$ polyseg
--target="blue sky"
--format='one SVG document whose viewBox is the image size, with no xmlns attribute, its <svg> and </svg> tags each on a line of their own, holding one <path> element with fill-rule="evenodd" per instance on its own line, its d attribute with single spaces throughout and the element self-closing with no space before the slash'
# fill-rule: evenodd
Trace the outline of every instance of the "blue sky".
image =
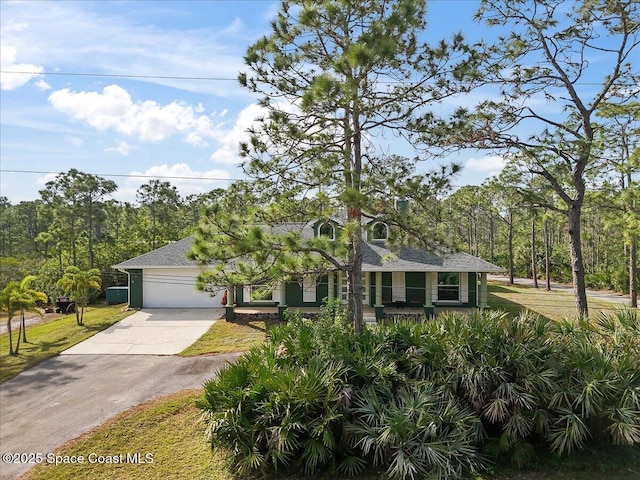
<svg viewBox="0 0 640 480">
<path fill-rule="evenodd" d="M 247 47 L 269 30 L 269 20 L 277 13 L 278 2 L 256 0 L 180 1 L 16 1 L 0 0 L 2 72 L 43 72 L 33 75 L 2 73 L 0 96 L 0 194 L 13 203 L 37 198 L 46 181 L 72 168 L 114 180 L 120 186 L 113 198 L 134 202 L 137 188 L 154 176 L 166 177 L 184 196 L 226 186 L 233 179 L 242 178 L 236 146 L 259 111 L 254 98 L 236 83 L 237 73 L 244 69 L 243 56 Z M 427 39 L 437 40 L 461 29 L 470 38 L 479 38 L 485 30 L 471 19 L 479 3 L 474 0 L 439 0 L 429 2 Z M 501 169 L 502 159 L 497 155 L 468 153 L 459 159 L 467 165 L 455 184 L 478 184 Z M 128 75 L 156 78 L 124 78 Z M 157 77 L 188 77 L 192 79 L 177 79 Z"/>
</svg>

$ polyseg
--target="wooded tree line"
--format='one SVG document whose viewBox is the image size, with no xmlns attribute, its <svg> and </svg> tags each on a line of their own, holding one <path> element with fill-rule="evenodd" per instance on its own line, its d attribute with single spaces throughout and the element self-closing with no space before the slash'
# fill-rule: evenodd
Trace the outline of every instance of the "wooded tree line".
<svg viewBox="0 0 640 480">
<path fill-rule="evenodd" d="M 126 283 L 126 275 L 111 269 L 112 265 L 188 236 L 198 221 L 198 212 L 204 204 L 220 192 L 215 190 L 203 195 L 180 196 L 177 188 L 167 181 L 152 179 L 138 188 L 135 203 L 115 201 L 111 196 L 117 189 L 116 183 L 99 176 L 72 169 L 58 175 L 41 190 L 39 199 L 12 204 L 6 197 L 0 197 L 0 289 L 13 280 L 20 280 L 27 275 L 38 275 L 33 287 L 48 293 L 52 297 L 59 293 L 56 284 L 68 266 L 76 266 L 83 270 L 96 268 L 102 271 L 102 287 Z"/>
<path fill-rule="evenodd" d="M 5 198 L 0 198 L 0 249 L 1 257 L 0 290 L 10 281 L 20 280 L 29 275 L 38 275 L 35 286 L 52 294 L 66 267 L 73 265 L 82 269 L 97 268 L 102 272 L 103 288 L 123 283 L 127 277 L 109 268 L 114 264 L 191 235 L 201 219 L 201 208 L 232 193 L 239 211 L 243 209 L 240 196 L 247 195 L 245 206 L 255 205 L 257 198 L 242 192 L 241 184 L 232 186 L 229 190 L 216 189 L 205 194 L 182 197 L 169 181 L 152 180 L 138 188 L 137 203 L 119 202 L 109 198 L 117 189 L 116 184 L 98 176 L 73 170 L 60 174 L 42 191 L 40 199 L 12 204 Z M 513 276 L 539 279 L 539 288 L 545 288 L 545 281 L 570 282 L 572 278 L 567 237 L 566 218 L 558 212 L 533 204 L 512 166 L 508 166 L 499 177 L 491 179 L 480 186 L 467 186 L 450 191 L 439 198 L 435 196 L 416 198 L 411 202 L 411 211 L 433 227 L 429 238 L 436 238 L 455 249 L 475 255 L 502 266 Z M 636 207 L 638 200 L 637 182 L 623 183 L 621 177 L 618 183 L 612 181 L 588 193 L 588 207 L 583 218 L 583 247 L 585 254 L 586 280 L 587 286 L 629 293 L 633 286 L 631 273 L 634 266 L 637 286 L 638 277 L 636 249 L 640 227 L 640 210 Z M 105 192 L 74 195 L 81 179 L 84 185 Z M 388 164 L 400 164 L 400 159 L 394 158 Z"/>
</svg>

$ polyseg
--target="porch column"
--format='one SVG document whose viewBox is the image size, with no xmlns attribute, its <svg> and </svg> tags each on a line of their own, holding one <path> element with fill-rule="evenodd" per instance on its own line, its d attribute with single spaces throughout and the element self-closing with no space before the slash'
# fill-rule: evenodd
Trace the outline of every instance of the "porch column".
<svg viewBox="0 0 640 480">
<path fill-rule="evenodd" d="M 482 271 L 480 278 L 479 299 L 479 303 L 478 308 L 488 308 L 488 302 L 487 279 L 487 273 Z"/>
<path fill-rule="evenodd" d="M 342 292 L 342 280 L 344 273 L 340 270 L 339 269 L 337 276 L 337 293 L 336 298 L 340 299 L 340 303 L 342 303 L 342 296 L 341 298 Z"/>
<path fill-rule="evenodd" d="M 433 304 L 432 291 L 433 287 L 432 282 L 433 276 L 431 272 L 425 272 L 425 301 L 424 310 L 425 316 L 430 317 L 434 315 L 434 308 Z"/>
<path fill-rule="evenodd" d="M 279 284 L 279 293 L 278 316 L 278 320 L 282 321 L 285 319 L 284 314 L 287 308 L 286 299 L 286 281 L 284 281 Z"/>
<path fill-rule="evenodd" d="M 335 298 L 334 283 L 334 279 L 335 275 L 333 271 L 329 271 L 328 274 L 328 300 L 330 301 L 334 299 Z"/>
<path fill-rule="evenodd" d="M 384 316 L 384 307 L 382 301 L 382 272 L 378 271 L 375 274 L 375 300 L 374 307 L 376 320 L 381 320 Z"/>
<path fill-rule="evenodd" d="M 227 288 L 227 301 L 225 307 L 225 321 L 233 321 L 235 317 L 234 316 L 234 286 L 230 284 Z"/>
</svg>

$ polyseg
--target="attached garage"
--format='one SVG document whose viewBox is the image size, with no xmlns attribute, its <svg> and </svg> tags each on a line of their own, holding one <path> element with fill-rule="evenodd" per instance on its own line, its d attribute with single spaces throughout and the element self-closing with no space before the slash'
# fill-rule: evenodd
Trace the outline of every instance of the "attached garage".
<svg viewBox="0 0 640 480">
<path fill-rule="evenodd" d="M 196 286 L 196 280 L 200 270 L 195 263 L 186 258 L 186 252 L 190 249 L 192 238 L 187 238 L 126 261 L 114 266 L 118 270 L 127 272 L 129 276 L 129 305 L 134 308 L 217 308 L 222 306 L 221 302 L 224 294 L 224 287 L 216 288 L 212 293 L 197 291 Z"/>
<path fill-rule="evenodd" d="M 193 269 L 149 268 L 143 270 L 142 284 L 143 296 L 143 304 L 145 308 L 208 308 L 221 307 L 224 288 L 217 289 L 213 296 L 208 292 L 202 292 L 195 289 L 197 272 Z"/>
</svg>

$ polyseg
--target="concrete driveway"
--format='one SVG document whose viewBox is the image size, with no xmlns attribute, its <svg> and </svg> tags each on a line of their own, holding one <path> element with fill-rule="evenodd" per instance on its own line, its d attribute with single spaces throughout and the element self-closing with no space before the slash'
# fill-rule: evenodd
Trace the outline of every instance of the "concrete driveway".
<svg viewBox="0 0 640 480">
<path fill-rule="evenodd" d="M 239 353 L 191 358 L 143 355 L 134 356 L 122 355 L 70 355 L 54 357 L 39 364 L 0 385 L 0 451 L 2 455 L 11 453 L 40 454 L 44 457 L 62 444 L 103 423 L 115 415 L 143 402 L 185 389 L 201 387 L 204 382 L 214 376 L 219 368 L 229 361 L 235 360 Z M 0 459 L 0 480 L 14 479 L 35 465 L 26 463 L 7 463 Z"/>
<path fill-rule="evenodd" d="M 105 330 L 74 346 L 64 351 L 61 355 L 90 355 L 94 354 L 123 355 L 139 354 L 150 355 L 173 355 L 180 352 L 193 343 L 202 335 L 219 319 L 224 315 L 224 308 L 212 308 L 210 309 L 144 309 L 136 312 Z"/>
</svg>

